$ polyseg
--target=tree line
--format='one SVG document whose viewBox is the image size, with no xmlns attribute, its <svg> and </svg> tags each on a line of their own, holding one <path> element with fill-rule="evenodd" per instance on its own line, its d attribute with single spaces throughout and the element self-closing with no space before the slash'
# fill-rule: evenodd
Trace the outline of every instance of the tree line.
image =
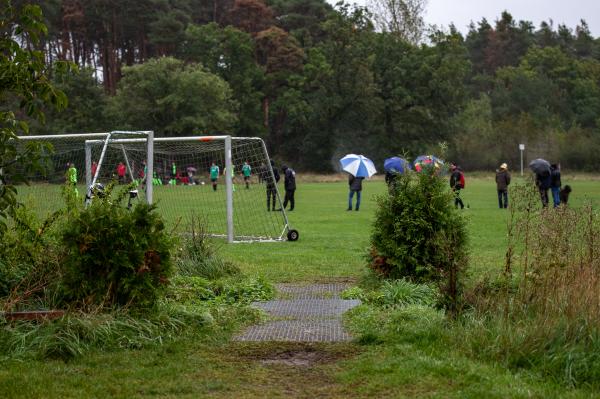
<svg viewBox="0 0 600 399">
<path fill-rule="evenodd" d="M 80 66 L 79 74 L 57 75 L 54 83 L 68 95 L 69 105 L 65 112 L 47 111 L 46 125 L 34 124 L 31 131 L 42 133 L 84 132 L 123 129 L 152 129 L 160 136 L 224 133 L 265 138 L 271 154 L 303 171 L 327 172 L 334 169 L 337 160 L 347 152 L 361 152 L 379 162 L 388 156 L 436 153 L 439 143 L 448 143 L 448 157 L 469 169 L 489 169 L 504 161 L 516 168 L 519 156 L 518 143 L 526 144 L 528 158 L 543 156 L 573 169 L 600 170 L 600 59 L 600 38 L 594 38 L 584 20 L 575 29 L 548 21 L 537 27 L 504 11 L 494 23 L 484 19 L 472 24 L 465 36 L 452 26 L 444 30 L 430 29 L 408 40 L 393 30 L 375 29 L 377 18 L 369 9 L 339 3 L 334 8 L 323 0 L 84 0 L 37 1 L 44 13 L 49 34 L 34 46 L 43 51 L 47 64 L 70 60 Z M 14 5 L 32 2 L 13 0 Z"/>
</svg>

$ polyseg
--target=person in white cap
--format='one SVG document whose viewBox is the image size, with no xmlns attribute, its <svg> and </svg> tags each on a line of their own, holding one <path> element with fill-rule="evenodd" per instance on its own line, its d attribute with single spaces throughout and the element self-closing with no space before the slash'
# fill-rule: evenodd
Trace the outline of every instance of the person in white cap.
<svg viewBox="0 0 600 399">
<path fill-rule="evenodd" d="M 506 163 L 502 163 L 499 168 L 496 172 L 496 179 L 498 198 L 499 209 L 506 209 L 508 206 L 508 186 L 510 185 L 511 177 Z"/>
</svg>

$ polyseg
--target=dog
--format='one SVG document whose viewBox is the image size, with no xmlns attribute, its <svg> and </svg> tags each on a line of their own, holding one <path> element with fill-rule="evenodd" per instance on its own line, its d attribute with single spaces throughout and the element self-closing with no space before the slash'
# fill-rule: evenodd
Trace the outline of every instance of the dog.
<svg viewBox="0 0 600 399">
<path fill-rule="evenodd" d="M 568 203 L 569 196 L 572 190 L 570 186 L 571 185 L 566 185 L 560 190 L 559 195 L 560 203 L 565 205 L 569 204 Z"/>
</svg>

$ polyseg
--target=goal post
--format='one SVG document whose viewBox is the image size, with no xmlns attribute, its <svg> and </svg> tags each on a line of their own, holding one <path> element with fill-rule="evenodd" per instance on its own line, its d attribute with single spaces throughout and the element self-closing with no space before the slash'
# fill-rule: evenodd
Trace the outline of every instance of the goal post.
<svg viewBox="0 0 600 399">
<path fill-rule="evenodd" d="M 144 151 L 143 158 L 145 163 L 152 163 L 153 131 L 110 131 L 112 132 L 21 136 L 16 139 L 16 147 L 18 152 L 26 151 L 27 146 L 32 143 L 39 144 L 41 149 L 39 161 L 41 168 L 34 172 L 22 170 L 14 171 L 26 176 L 30 184 L 18 187 L 19 201 L 29 205 L 43 218 L 63 206 L 62 190 L 66 183 L 71 187 L 75 194 L 83 202 L 89 195 L 89 190 L 92 184 L 100 178 L 100 169 L 94 175 L 92 163 L 99 158 L 86 143 L 91 139 L 107 142 L 116 138 L 138 138 L 144 143 Z M 113 174 L 110 170 L 101 178 L 107 181 L 112 180 Z M 152 185 L 145 185 L 150 188 L 146 193 L 146 198 L 152 200 Z M 124 153 L 109 155 L 124 162 Z M 134 179 L 127 179 L 124 183 L 131 183 Z"/>
<path fill-rule="evenodd" d="M 153 199 L 167 221 L 181 229 L 186 229 L 194 215 L 201 217 L 209 235 L 224 238 L 229 242 L 283 241 L 290 229 L 288 220 L 278 190 L 273 169 L 264 141 L 260 138 L 223 136 L 154 137 L 153 144 L 154 169 L 148 168 L 148 175 L 152 174 Z M 139 148 L 141 140 L 135 138 L 121 139 L 110 139 L 109 145 L 123 148 L 124 153 L 135 161 L 135 151 Z M 90 146 L 91 151 L 105 143 L 101 140 L 89 140 L 86 145 Z"/>
<path fill-rule="evenodd" d="M 45 154 L 46 171 L 30 176 L 31 185 L 19 187 L 19 196 L 27 200 L 39 214 L 47 215 L 61 207 L 61 189 L 73 177 L 72 187 L 81 199 L 92 196 L 90 189 L 97 183 L 107 184 L 115 181 L 119 184 L 137 183 L 145 192 L 145 201 L 155 204 L 169 227 L 179 232 L 189 231 L 194 220 L 201 219 L 205 232 L 211 236 L 222 237 L 229 242 L 280 241 L 297 239 L 297 232 L 290 229 L 266 146 L 262 139 L 254 137 L 211 136 L 171 137 L 155 138 L 153 131 L 113 131 L 105 133 L 34 136 L 20 136 L 21 144 L 33 141 L 51 144 L 52 150 Z"/>
<path fill-rule="evenodd" d="M 85 140 L 84 144 L 85 148 L 85 175 L 86 185 L 88 192 L 88 200 L 91 196 L 91 190 L 101 178 L 103 171 L 107 169 L 104 163 L 108 163 L 108 169 L 117 162 L 124 164 L 124 173 L 129 176 L 130 182 L 136 182 L 142 185 L 145 191 L 145 199 L 150 205 L 153 201 L 153 193 L 152 176 L 147 173 L 146 170 L 153 170 L 153 163 L 154 131 L 148 131 L 131 132 L 125 131 L 114 131 L 107 134 L 103 140 Z M 139 150 L 143 157 L 137 156 L 139 162 L 136 166 L 136 159 L 131 160 L 123 144 L 115 146 L 112 144 L 121 139 L 122 140 L 129 136 L 139 136 L 140 134 L 146 138 L 136 139 L 146 146 Z M 102 147 L 100 155 L 94 154 L 94 143 L 101 143 Z M 126 176 L 117 175 L 119 182 Z M 99 159 L 94 167 L 94 159 Z M 105 178 L 110 175 L 110 171 L 108 174 L 104 173 Z M 138 172 L 136 178 L 136 169 Z M 114 163 L 110 166 L 111 161 Z"/>
</svg>

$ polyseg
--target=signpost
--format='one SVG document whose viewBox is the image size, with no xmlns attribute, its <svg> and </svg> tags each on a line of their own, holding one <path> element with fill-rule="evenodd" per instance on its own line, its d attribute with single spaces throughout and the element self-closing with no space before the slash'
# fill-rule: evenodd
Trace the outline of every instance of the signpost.
<svg viewBox="0 0 600 399">
<path fill-rule="evenodd" d="M 523 175 L 523 153 L 525 149 L 525 144 L 519 144 L 520 156 L 521 175 L 522 177 Z"/>
</svg>

